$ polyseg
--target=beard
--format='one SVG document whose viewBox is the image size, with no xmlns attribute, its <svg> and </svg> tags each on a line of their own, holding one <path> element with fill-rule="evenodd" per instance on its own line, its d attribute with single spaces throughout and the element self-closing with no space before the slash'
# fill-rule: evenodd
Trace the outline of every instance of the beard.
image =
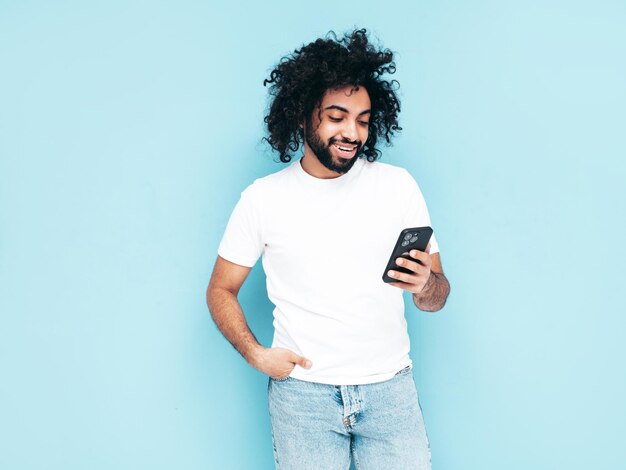
<svg viewBox="0 0 626 470">
<path fill-rule="evenodd" d="M 342 174 L 347 173 L 355 163 L 360 153 L 362 146 L 360 141 L 353 142 L 330 139 L 328 145 L 325 145 L 319 135 L 313 129 L 308 120 L 306 126 L 306 142 L 309 146 L 321 164 L 329 170 Z M 329 147 L 335 143 L 339 143 L 356 144 L 357 148 L 354 157 L 347 159 L 340 158 L 334 161 Z"/>
</svg>

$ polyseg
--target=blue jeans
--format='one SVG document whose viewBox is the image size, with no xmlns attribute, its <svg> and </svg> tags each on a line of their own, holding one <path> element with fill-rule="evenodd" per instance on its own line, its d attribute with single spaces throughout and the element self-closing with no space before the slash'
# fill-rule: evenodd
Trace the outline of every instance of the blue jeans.
<svg viewBox="0 0 626 470">
<path fill-rule="evenodd" d="M 392 379 L 374 384 L 339 386 L 302 381 L 289 377 L 282 379 L 268 379 L 268 399 L 276 468 L 280 470 L 348 470 L 352 458 L 357 470 L 431 470 L 430 448 L 411 368 L 411 365 L 396 374 Z"/>
</svg>

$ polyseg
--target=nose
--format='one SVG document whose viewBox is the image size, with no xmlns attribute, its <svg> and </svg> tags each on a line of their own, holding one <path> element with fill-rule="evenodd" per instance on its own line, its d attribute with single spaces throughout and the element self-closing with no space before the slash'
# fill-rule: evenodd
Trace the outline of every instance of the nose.
<svg viewBox="0 0 626 470">
<path fill-rule="evenodd" d="M 341 132 L 342 138 L 343 138 L 351 142 L 357 141 L 358 137 L 357 129 L 356 127 L 356 123 L 349 120 L 346 120 Z"/>
</svg>

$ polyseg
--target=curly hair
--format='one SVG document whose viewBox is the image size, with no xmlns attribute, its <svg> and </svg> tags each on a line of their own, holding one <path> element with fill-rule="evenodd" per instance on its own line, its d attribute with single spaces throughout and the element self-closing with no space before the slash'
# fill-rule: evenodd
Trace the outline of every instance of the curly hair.
<svg viewBox="0 0 626 470">
<path fill-rule="evenodd" d="M 338 89 L 349 85 L 365 87 L 371 100 L 371 109 L 368 138 L 360 151 L 371 162 L 379 158 L 381 153 L 376 147 L 378 137 L 384 138 L 389 146 L 395 132 L 403 130 L 398 124 L 398 115 L 400 111 L 400 102 L 395 92 L 399 86 L 397 80 L 388 81 L 380 77 L 386 73 L 393 74 L 396 70 L 392 52 L 388 49 L 378 50 L 369 42 L 366 29 L 358 29 L 340 39 L 331 30 L 324 39 L 320 38 L 282 58 L 264 82 L 264 86 L 270 85 L 270 102 L 269 113 L 264 118 L 269 136 L 264 138 L 280 155 L 280 160 L 285 163 L 291 161 L 293 155 L 304 142 L 304 134 L 299 125 L 304 119 L 309 120 L 313 110 L 319 106 L 326 91 Z"/>
</svg>

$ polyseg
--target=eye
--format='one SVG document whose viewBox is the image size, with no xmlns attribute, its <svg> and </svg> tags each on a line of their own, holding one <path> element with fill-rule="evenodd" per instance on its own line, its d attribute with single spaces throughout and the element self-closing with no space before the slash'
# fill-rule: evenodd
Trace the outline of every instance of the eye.
<svg viewBox="0 0 626 470">
<path fill-rule="evenodd" d="M 337 118 L 329 116 L 329 120 L 333 122 L 340 122 L 341 120 L 341 118 Z"/>
<path fill-rule="evenodd" d="M 369 127 L 369 122 L 365 121 L 360 121 L 360 124 L 367 127 L 368 125 Z"/>
</svg>

